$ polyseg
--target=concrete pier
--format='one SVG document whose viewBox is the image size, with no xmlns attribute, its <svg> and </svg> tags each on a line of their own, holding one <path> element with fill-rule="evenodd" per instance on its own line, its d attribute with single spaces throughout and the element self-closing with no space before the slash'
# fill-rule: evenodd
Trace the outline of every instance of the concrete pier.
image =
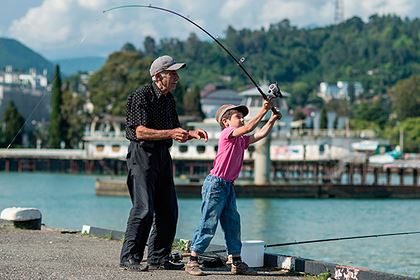
<svg viewBox="0 0 420 280">
<path fill-rule="evenodd" d="M 268 184 L 264 185 L 246 184 L 236 184 L 235 189 L 236 195 L 240 198 L 244 197 L 257 198 L 356 198 L 360 199 L 373 198 L 389 198 L 412 199 L 416 199 L 420 198 L 420 187 L 416 186 L 386 185 L 359 185 L 337 184 Z M 105 196 L 128 196 L 128 192 L 126 184 L 124 180 L 103 180 L 97 179 L 96 184 L 96 195 Z M 190 184 L 176 184 L 176 189 L 178 197 L 194 197 L 199 198 L 201 195 L 201 184 L 196 183 Z"/>
</svg>

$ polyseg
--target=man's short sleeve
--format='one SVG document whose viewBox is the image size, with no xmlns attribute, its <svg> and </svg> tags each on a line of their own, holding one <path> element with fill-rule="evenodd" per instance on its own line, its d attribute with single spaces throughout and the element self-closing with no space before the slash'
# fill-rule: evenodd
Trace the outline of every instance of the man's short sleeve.
<svg viewBox="0 0 420 280">
<path fill-rule="evenodd" d="M 126 122 L 128 127 L 134 128 L 140 125 L 146 126 L 148 122 L 147 105 L 147 101 L 144 88 L 143 90 L 136 91 L 131 95 L 129 97 L 127 103 L 127 109 Z"/>
</svg>

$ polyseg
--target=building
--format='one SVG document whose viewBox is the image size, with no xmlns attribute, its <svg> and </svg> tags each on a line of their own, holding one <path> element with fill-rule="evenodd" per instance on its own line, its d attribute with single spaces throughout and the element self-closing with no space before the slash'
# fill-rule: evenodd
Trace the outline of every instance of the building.
<svg viewBox="0 0 420 280">
<path fill-rule="evenodd" d="M 339 81 L 335 84 L 330 84 L 325 82 L 321 82 L 319 88 L 318 96 L 325 100 L 325 101 L 329 101 L 335 99 L 345 99 L 349 100 L 358 96 L 363 93 L 363 85 L 359 82 L 355 82 Z"/>
<path fill-rule="evenodd" d="M 51 93 L 49 88 L 46 69 L 42 74 L 37 74 L 35 69 L 31 68 L 28 73 L 14 72 L 12 66 L 7 66 L 5 71 L 0 71 L 0 121 L 3 120 L 5 110 L 12 101 L 15 104 L 19 112 L 26 120 L 30 117 L 30 121 L 33 125 L 37 122 L 44 122 L 49 119 L 50 109 L 50 97 Z M 31 130 L 31 126 L 26 126 L 25 130 Z"/>
<path fill-rule="evenodd" d="M 207 84 L 200 93 L 200 100 L 201 108 L 206 118 L 210 118 L 214 117 L 217 110 L 221 105 L 226 104 L 239 104 L 243 98 L 236 91 L 229 89 L 222 85 L 214 84 Z"/>
</svg>

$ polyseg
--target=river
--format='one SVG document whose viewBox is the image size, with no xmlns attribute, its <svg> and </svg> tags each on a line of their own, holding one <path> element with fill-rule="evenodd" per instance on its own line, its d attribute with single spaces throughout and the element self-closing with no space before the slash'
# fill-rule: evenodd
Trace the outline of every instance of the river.
<svg viewBox="0 0 420 280">
<path fill-rule="evenodd" d="M 351 199 L 238 199 L 238 208 L 241 215 L 242 235 L 243 240 L 259 239 L 271 244 L 297 241 L 399 232 L 420 231 L 420 200 L 374 199 L 355 200 Z M 8 173 L 0 172 L 0 211 L 8 207 L 34 207 L 40 209 L 43 216 L 42 220 L 47 226 L 70 229 L 81 230 L 82 225 L 87 225 L 124 231 L 131 202 L 128 197 L 99 197 L 95 195 L 95 176 L 48 173 Z M 268 251 L 347 265 L 357 266 L 385 272 L 420 277 L 420 235 L 395 236 L 328 242 L 270 248 Z M 199 220 L 200 200 L 179 198 L 179 215 L 177 238 L 191 239 L 194 230 Z M 220 226 L 213 243 L 224 244 Z"/>
</svg>

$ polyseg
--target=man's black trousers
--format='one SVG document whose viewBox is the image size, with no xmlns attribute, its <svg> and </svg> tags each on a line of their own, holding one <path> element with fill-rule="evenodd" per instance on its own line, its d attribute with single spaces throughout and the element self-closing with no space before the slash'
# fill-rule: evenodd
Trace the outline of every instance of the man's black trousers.
<svg viewBox="0 0 420 280">
<path fill-rule="evenodd" d="M 141 260 L 143 257 L 145 246 L 148 240 L 148 264 L 160 264 L 167 260 L 171 251 L 171 247 L 175 236 L 178 213 L 177 199 L 174 184 L 173 177 L 172 160 L 167 145 L 161 144 L 157 144 L 150 147 L 146 147 L 137 142 L 131 141 L 128 151 L 127 158 L 128 175 L 127 182 L 129 192 L 133 205 L 128 216 L 127 226 L 121 253 L 120 260 L 123 263 L 127 258 L 132 257 Z"/>
</svg>

